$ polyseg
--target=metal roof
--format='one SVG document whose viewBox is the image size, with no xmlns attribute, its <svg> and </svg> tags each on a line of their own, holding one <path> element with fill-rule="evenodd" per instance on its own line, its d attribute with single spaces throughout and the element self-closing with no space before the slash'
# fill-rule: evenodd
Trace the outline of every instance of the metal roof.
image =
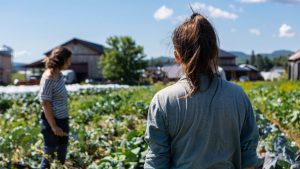
<svg viewBox="0 0 300 169">
<path fill-rule="evenodd" d="M 11 54 L 9 52 L 5 51 L 0 51 L 0 56 L 4 56 L 11 57 Z"/>
<path fill-rule="evenodd" d="M 298 51 L 288 58 L 289 61 L 293 61 L 300 60 L 300 50 Z"/>
<path fill-rule="evenodd" d="M 27 68 L 41 68 L 45 67 L 45 65 L 43 61 L 43 59 L 36 61 L 32 63 L 28 64 L 23 67 Z"/>
<path fill-rule="evenodd" d="M 100 54 L 100 55 L 104 53 L 104 47 L 102 45 L 87 41 L 76 38 L 74 38 L 66 42 L 61 45 L 58 46 L 65 46 L 70 43 L 79 43 L 95 51 Z M 50 54 L 53 49 L 51 49 L 51 50 L 45 53 L 45 55 L 50 55 Z"/>
<path fill-rule="evenodd" d="M 239 65 L 239 67 L 244 68 L 250 70 L 259 71 L 255 66 L 247 64 L 243 64 Z"/>
<path fill-rule="evenodd" d="M 239 67 L 240 66 L 234 65 L 228 65 L 230 66 L 226 65 L 225 66 L 221 66 L 224 70 L 225 71 L 250 71 L 248 69 Z"/>
<path fill-rule="evenodd" d="M 102 45 L 90 42 L 76 38 L 74 38 L 70 40 L 61 45 L 58 46 L 64 46 L 70 43 L 79 43 L 95 51 L 100 55 L 104 53 L 104 47 Z M 43 68 L 44 66 L 43 59 L 41 59 L 39 60 L 34 62 L 26 65 L 23 67 L 30 68 L 36 68 L 34 67 Z M 53 49 L 52 49 L 44 54 L 47 56 L 50 55 L 50 54 Z"/>
</svg>

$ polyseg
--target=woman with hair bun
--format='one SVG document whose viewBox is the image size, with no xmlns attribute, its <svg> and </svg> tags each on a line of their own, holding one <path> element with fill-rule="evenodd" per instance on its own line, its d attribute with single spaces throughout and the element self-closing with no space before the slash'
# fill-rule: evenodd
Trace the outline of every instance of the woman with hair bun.
<svg viewBox="0 0 300 169">
<path fill-rule="evenodd" d="M 217 64 L 219 48 L 218 45 L 218 38 L 212 25 L 205 17 L 198 13 L 193 13 L 190 18 L 176 28 L 173 33 L 172 40 L 174 47 L 174 54 L 176 62 L 182 66 L 184 74 L 178 82 L 158 92 L 153 98 L 149 107 L 145 139 L 149 146 L 145 161 L 144 168 L 149 169 L 237 169 L 254 168 L 258 160 L 256 150 L 259 138 L 258 130 L 251 104 L 247 96 L 241 87 L 231 83 L 219 77 Z"/>
<path fill-rule="evenodd" d="M 45 70 L 42 76 L 40 84 L 39 99 L 42 103 L 41 122 L 41 132 L 43 136 L 44 140 L 44 155 L 41 164 L 41 169 L 50 169 L 51 161 L 55 158 L 62 164 L 64 164 L 66 158 L 68 142 L 69 123 L 68 110 L 68 93 L 66 89 L 64 79 L 62 75 L 61 70 L 67 69 L 71 63 L 71 51 L 64 47 L 59 47 L 52 50 L 51 54 L 44 59 L 45 66 Z"/>
</svg>

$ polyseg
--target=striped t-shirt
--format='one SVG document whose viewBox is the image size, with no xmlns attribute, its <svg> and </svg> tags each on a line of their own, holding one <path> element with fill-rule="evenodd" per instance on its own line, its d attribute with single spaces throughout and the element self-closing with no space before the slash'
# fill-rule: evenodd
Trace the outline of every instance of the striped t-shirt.
<svg viewBox="0 0 300 169">
<path fill-rule="evenodd" d="M 52 107 L 52 112 L 55 118 L 60 119 L 68 118 L 68 93 L 65 86 L 65 82 L 63 77 L 60 73 L 60 77 L 56 79 L 44 76 L 44 74 L 42 77 L 40 83 L 39 100 L 42 101 L 46 100 L 51 102 Z"/>
</svg>

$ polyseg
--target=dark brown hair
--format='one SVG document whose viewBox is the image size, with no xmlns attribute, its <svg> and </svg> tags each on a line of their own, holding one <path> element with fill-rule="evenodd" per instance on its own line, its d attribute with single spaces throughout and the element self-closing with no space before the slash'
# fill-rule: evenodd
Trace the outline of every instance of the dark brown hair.
<svg viewBox="0 0 300 169">
<path fill-rule="evenodd" d="M 70 50 L 65 47 L 58 47 L 54 49 L 53 49 L 50 55 L 45 58 L 43 62 L 45 62 L 45 68 L 47 69 L 51 69 L 51 71 L 55 70 L 56 69 L 62 69 L 67 60 L 71 57 L 72 54 Z"/>
<path fill-rule="evenodd" d="M 210 85 L 214 77 L 217 70 L 218 58 L 219 47 L 218 46 L 218 38 L 213 27 L 209 21 L 205 17 L 198 13 L 193 13 L 190 18 L 176 28 L 173 33 L 172 38 L 173 43 L 175 51 L 180 55 L 182 61 L 183 69 L 186 75 L 189 84 L 191 88 L 187 96 L 192 96 L 200 90 L 200 86 L 201 82 L 200 77 L 201 74 L 208 76 L 209 81 L 209 85 Z"/>
</svg>

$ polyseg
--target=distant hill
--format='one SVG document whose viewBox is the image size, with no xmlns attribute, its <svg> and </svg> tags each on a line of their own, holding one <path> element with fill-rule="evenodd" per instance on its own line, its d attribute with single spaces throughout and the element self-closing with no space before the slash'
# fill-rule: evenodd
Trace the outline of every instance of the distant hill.
<svg viewBox="0 0 300 169">
<path fill-rule="evenodd" d="M 175 63 L 175 59 L 173 57 L 167 56 L 159 56 L 161 57 L 151 58 L 147 61 L 149 61 L 149 66 L 161 66 L 170 64 Z"/>
<path fill-rule="evenodd" d="M 286 56 L 290 56 L 295 53 L 293 51 L 285 50 L 277 50 L 273 52 L 272 52 L 271 56 L 273 57 Z"/>
<path fill-rule="evenodd" d="M 14 62 L 12 63 L 13 71 L 17 71 L 24 70 L 23 66 L 27 64 L 23 63 Z"/>
<path fill-rule="evenodd" d="M 270 53 L 256 53 L 256 55 L 259 54 L 263 56 L 266 56 L 270 58 L 271 59 L 282 56 L 287 57 L 293 54 L 295 52 L 288 50 L 277 50 Z M 237 64 L 245 63 L 248 58 L 249 61 L 251 54 L 247 54 L 243 52 L 237 51 L 231 51 L 229 52 L 233 54 L 238 57 L 236 59 Z"/>
<path fill-rule="evenodd" d="M 229 51 L 229 52 L 238 57 L 243 58 L 247 58 L 251 55 L 249 55 L 243 52 L 237 51 Z"/>
<path fill-rule="evenodd" d="M 246 60 L 250 58 L 250 55 L 247 54 L 243 52 L 237 51 L 228 51 L 231 53 L 236 56 L 237 56 L 236 61 L 237 64 L 242 64 L 246 62 Z"/>
<path fill-rule="evenodd" d="M 151 67 L 152 66 L 157 66 L 166 65 L 171 63 L 175 63 L 175 59 L 173 57 L 163 56 L 159 56 L 161 57 L 152 58 L 148 60 Z M 271 53 L 255 53 L 257 56 L 257 54 L 261 54 L 261 55 L 269 57 L 271 59 L 282 56 L 287 57 L 293 54 L 294 54 L 294 52 L 289 50 L 276 50 Z M 236 61 L 237 64 L 241 64 L 246 62 L 247 58 L 249 61 L 250 59 L 251 54 L 249 54 L 239 51 L 230 51 L 228 52 L 236 56 L 237 56 Z"/>
</svg>

